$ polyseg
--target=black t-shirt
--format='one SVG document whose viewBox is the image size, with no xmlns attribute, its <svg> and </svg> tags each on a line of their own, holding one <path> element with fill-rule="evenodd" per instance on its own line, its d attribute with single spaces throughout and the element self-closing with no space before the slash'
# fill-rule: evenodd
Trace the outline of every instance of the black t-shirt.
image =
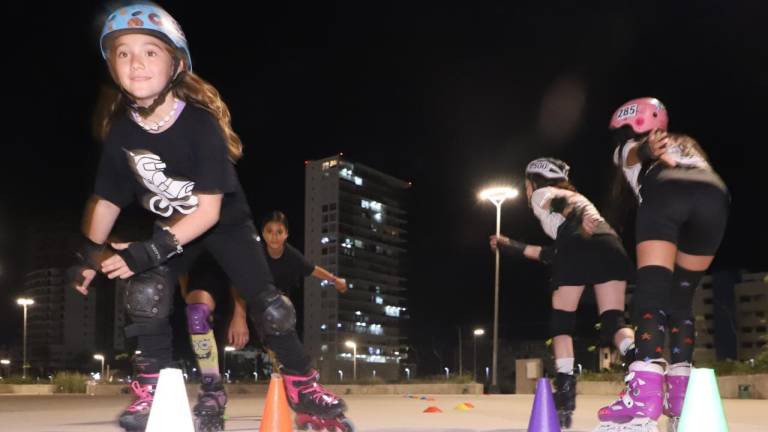
<svg viewBox="0 0 768 432">
<path fill-rule="evenodd" d="M 298 285 L 299 279 L 311 275 L 315 267 L 307 258 L 291 245 L 286 243 L 282 256 L 276 259 L 271 257 L 266 250 L 266 244 L 264 244 L 266 258 L 276 286 L 282 292 L 290 296 L 292 289 Z"/>
<path fill-rule="evenodd" d="M 219 223 L 217 227 L 247 223 L 251 218 L 250 211 L 233 165 L 228 156 L 226 142 L 216 120 L 207 110 L 187 103 L 175 122 L 167 130 L 156 134 L 147 132 L 126 115 L 117 116 L 105 141 L 95 183 L 95 194 L 104 199 L 122 208 L 136 198 L 142 206 L 162 219 L 181 216 L 192 213 L 198 208 L 199 199 L 197 193 L 223 194 Z"/>
</svg>

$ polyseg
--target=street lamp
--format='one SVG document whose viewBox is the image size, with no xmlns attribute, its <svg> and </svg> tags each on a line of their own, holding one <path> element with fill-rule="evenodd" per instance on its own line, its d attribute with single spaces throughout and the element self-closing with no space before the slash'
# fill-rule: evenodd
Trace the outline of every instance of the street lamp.
<svg viewBox="0 0 768 432">
<path fill-rule="evenodd" d="M 449 369 L 448 367 L 444 367 L 445 372 L 446 376 L 446 380 L 450 379 L 449 378 Z"/>
<path fill-rule="evenodd" d="M 30 298 L 17 298 L 17 304 L 23 307 L 23 353 L 22 374 L 22 378 L 26 378 L 26 373 L 29 366 L 27 362 L 27 310 L 28 306 L 34 304 L 34 300 Z"/>
<path fill-rule="evenodd" d="M 492 380 L 491 385 L 492 391 L 497 391 L 497 368 L 498 346 L 498 330 L 499 286 L 500 253 L 498 246 L 495 252 L 495 280 L 494 303 L 494 317 L 493 340 L 492 373 Z M 490 200 L 496 207 L 496 236 L 500 236 L 501 206 L 505 200 L 514 198 L 519 194 L 516 189 L 509 187 L 495 187 L 482 190 L 478 197 L 483 200 Z"/>
<path fill-rule="evenodd" d="M 104 379 L 104 363 L 105 359 L 103 355 L 101 354 L 96 354 L 92 357 L 96 360 L 100 360 L 101 362 L 101 375 L 100 375 L 102 382 Z"/>
<path fill-rule="evenodd" d="M 356 358 L 357 356 L 356 351 L 356 347 L 357 347 L 356 343 L 350 340 L 349 340 L 345 342 L 345 346 L 346 346 L 353 349 L 353 379 L 355 382 L 357 378 L 356 367 Z"/>
<path fill-rule="evenodd" d="M 477 338 L 485 334 L 484 329 L 478 328 L 473 331 L 474 338 L 473 351 L 473 378 L 476 382 L 477 378 L 477 365 L 476 367 L 477 359 Z"/>
<path fill-rule="evenodd" d="M 405 368 L 404 370 L 406 374 L 407 380 L 410 380 L 410 370 L 409 368 Z"/>
</svg>

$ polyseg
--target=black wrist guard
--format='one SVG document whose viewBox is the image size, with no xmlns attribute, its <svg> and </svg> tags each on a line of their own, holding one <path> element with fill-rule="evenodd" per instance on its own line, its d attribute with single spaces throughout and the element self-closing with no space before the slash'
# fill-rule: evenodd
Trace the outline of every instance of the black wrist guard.
<svg viewBox="0 0 768 432">
<path fill-rule="evenodd" d="M 96 243 L 85 236 L 81 236 L 80 243 L 74 253 L 74 263 L 67 268 L 66 273 L 67 279 L 69 283 L 83 284 L 84 280 L 82 273 L 85 269 L 90 269 L 98 271 L 100 264 L 99 260 L 106 247 L 105 245 Z"/>
<path fill-rule="evenodd" d="M 501 249 L 505 254 L 509 254 L 513 256 L 524 256 L 524 252 L 527 244 L 518 241 L 513 239 L 509 239 L 509 244 L 501 244 Z"/>
<path fill-rule="evenodd" d="M 539 257 L 539 261 L 544 264 L 551 264 L 556 252 L 554 246 L 542 246 L 540 252 Z"/>
<path fill-rule="evenodd" d="M 151 240 L 131 243 L 126 249 L 117 251 L 117 254 L 121 256 L 131 271 L 137 274 L 158 266 L 166 261 L 175 255 L 182 253 L 183 249 L 173 233 L 166 227 L 156 231 Z"/>
</svg>

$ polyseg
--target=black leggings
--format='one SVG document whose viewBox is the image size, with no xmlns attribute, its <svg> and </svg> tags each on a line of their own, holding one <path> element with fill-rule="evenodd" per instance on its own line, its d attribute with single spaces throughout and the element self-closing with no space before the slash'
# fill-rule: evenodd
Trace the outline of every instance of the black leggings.
<svg viewBox="0 0 768 432">
<path fill-rule="evenodd" d="M 267 289 L 274 289 L 274 283 L 265 258 L 263 249 L 257 240 L 257 232 L 252 223 L 231 227 L 219 227 L 206 233 L 184 247 L 184 253 L 171 259 L 168 263 L 177 279 L 180 274 L 188 273 L 190 267 L 204 251 L 208 251 L 222 268 L 240 294 L 250 306 L 254 305 L 259 295 Z M 264 337 L 265 345 L 275 352 L 278 358 L 288 373 L 302 374 L 308 371 L 310 362 L 295 331 L 278 336 L 269 335 Z M 170 323 L 166 322 L 168 331 L 156 336 L 139 338 L 139 344 L 144 356 L 152 357 L 157 353 L 164 358 L 171 348 Z M 251 307 L 249 310 L 252 321 L 259 319 L 253 312 L 260 313 Z"/>
</svg>

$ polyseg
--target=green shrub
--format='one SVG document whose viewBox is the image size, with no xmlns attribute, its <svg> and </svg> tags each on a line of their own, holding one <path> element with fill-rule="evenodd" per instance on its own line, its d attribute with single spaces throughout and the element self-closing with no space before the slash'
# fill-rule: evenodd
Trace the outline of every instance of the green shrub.
<svg viewBox="0 0 768 432">
<path fill-rule="evenodd" d="M 56 393 L 85 393 L 88 379 L 88 376 L 77 372 L 61 371 L 63 372 L 57 372 L 54 377 L 53 382 L 56 386 Z"/>
</svg>

